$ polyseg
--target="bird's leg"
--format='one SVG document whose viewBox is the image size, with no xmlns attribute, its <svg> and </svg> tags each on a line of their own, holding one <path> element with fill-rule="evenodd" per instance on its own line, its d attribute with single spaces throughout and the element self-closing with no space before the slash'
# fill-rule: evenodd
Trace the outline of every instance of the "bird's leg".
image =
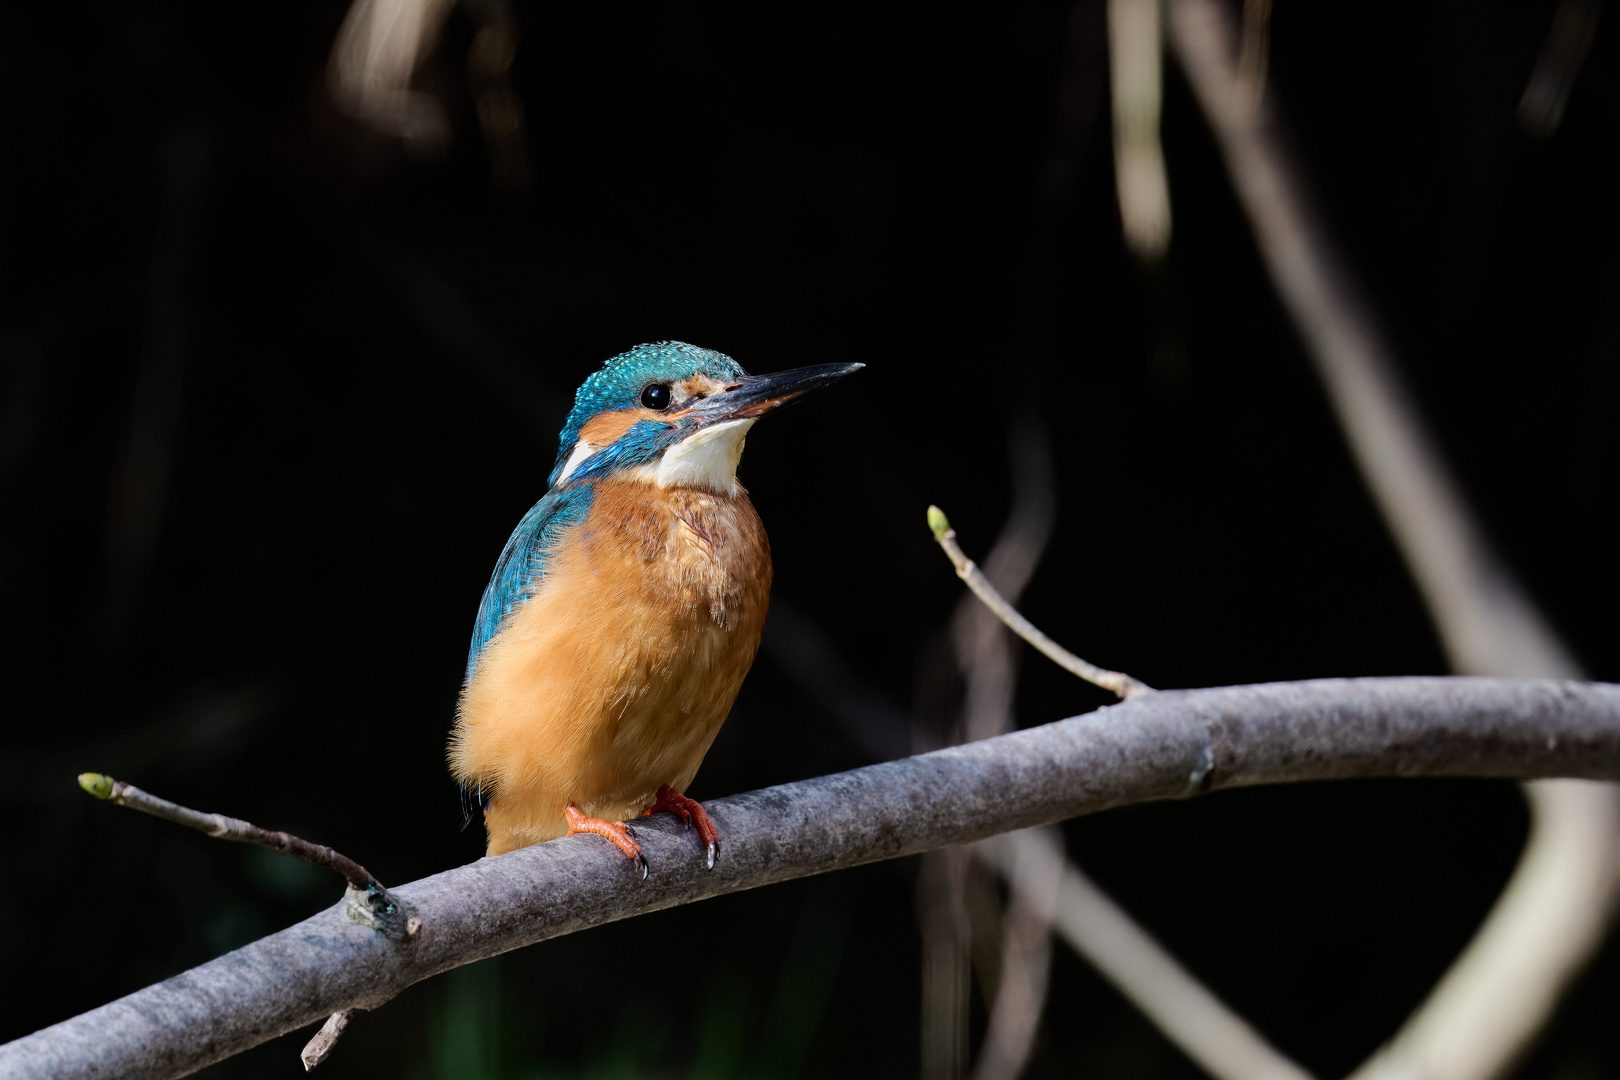
<svg viewBox="0 0 1620 1080">
<path fill-rule="evenodd" d="M 689 825 L 695 824 L 701 841 L 706 847 L 707 869 L 713 869 L 719 848 L 718 832 L 715 824 L 699 803 L 675 791 L 667 785 L 662 785 L 658 790 L 653 804 L 644 812 L 644 816 L 667 810 L 673 813 Z"/>
<path fill-rule="evenodd" d="M 639 864 L 644 880 L 648 875 L 648 864 L 628 825 L 622 822 L 613 822 L 586 816 L 572 801 L 564 809 L 564 815 L 569 827 L 565 835 L 570 836 L 581 833 L 592 833 L 608 839 L 627 857 Z"/>
</svg>

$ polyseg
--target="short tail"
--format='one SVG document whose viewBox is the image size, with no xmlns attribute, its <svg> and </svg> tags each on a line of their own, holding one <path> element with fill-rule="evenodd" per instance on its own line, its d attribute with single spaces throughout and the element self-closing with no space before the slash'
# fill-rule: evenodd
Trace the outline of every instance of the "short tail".
<svg viewBox="0 0 1620 1080">
<path fill-rule="evenodd" d="M 461 821 L 457 832 L 464 831 L 472 821 L 475 815 L 480 814 L 487 804 L 482 780 L 459 783 L 461 811 Z"/>
</svg>

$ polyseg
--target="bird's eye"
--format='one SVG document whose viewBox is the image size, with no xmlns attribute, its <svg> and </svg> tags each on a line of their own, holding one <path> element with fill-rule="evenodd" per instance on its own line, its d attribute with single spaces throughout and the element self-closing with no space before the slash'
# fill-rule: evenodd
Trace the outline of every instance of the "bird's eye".
<svg viewBox="0 0 1620 1080">
<path fill-rule="evenodd" d="M 642 392 L 640 401 L 644 408 L 661 411 L 669 406 L 671 399 L 670 387 L 666 384 L 653 383 L 647 386 Z"/>
</svg>

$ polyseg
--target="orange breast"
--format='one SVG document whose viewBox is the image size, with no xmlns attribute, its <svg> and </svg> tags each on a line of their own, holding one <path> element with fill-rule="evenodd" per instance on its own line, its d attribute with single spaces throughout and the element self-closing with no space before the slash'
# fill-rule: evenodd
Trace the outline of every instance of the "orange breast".
<svg viewBox="0 0 1620 1080">
<path fill-rule="evenodd" d="M 660 784 L 684 791 L 717 733 L 755 656 L 767 609 L 771 570 L 768 542 L 750 500 L 621 481 L 598 482 L 590 514 L 561 539 L 536 593 L 506 623 L 484 651 L 462 697 L 450 753 L 454 775 L 496 793 L 485 814 L 491 855 L 553 838 L 567 831 L 561 810 L 572 800 L 591 816 L 618 820 L 635 816 L 651 803 Z"/>
</svg>

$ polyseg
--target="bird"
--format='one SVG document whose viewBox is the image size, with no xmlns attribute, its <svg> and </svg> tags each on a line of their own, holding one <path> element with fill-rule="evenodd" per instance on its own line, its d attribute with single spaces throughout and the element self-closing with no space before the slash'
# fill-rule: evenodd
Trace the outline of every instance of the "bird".
<svg viewBox="0 0 1620 1080">
<path fill-rule="evenodd" d="M 480 600 L 447 756 L 463 795 L 463 828 L 481 809 L 490 857 L 566 835 L 591 832 L 612 842 L 647 875 L 647 863 L 628 820 L 667 809 L 695 829 L 710 871 L 719 851 L 718 829 L 700 804 L 685 795 L 753 663 L 766 618 L 773 572 L 765 528 L 736 474 L 747 434 L 759 418 L 863 368 L 863 363 L 821 364 L 754 376 L 725 354 L 675 340 L 641 345 L 610 359 L 578 388 L 546 491 L 510 534 Z"/>
</svg>

